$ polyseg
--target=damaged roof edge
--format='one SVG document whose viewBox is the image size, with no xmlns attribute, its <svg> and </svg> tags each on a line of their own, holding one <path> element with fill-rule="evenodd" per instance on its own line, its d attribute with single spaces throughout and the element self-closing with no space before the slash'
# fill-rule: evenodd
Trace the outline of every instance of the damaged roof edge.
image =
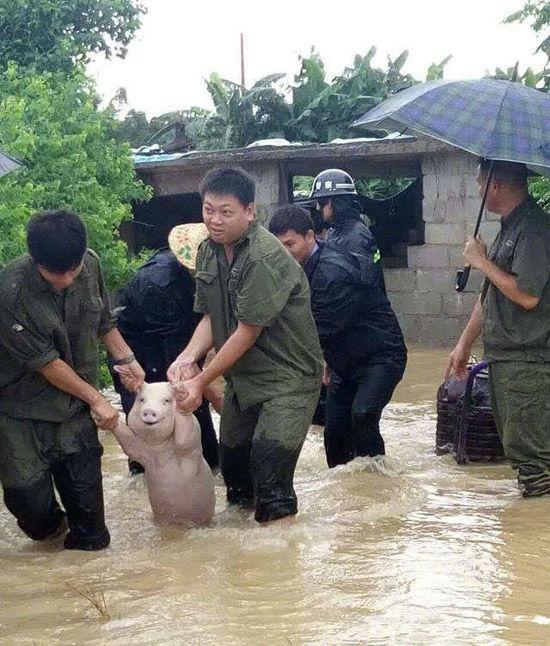
<svg viewBox="0 0 550 646">
<path fill-rule="evenodd" d="M 449 151 L 458 152 L 456 148 L 433 139 L 408 136 L 407 137 L 366 141 L 353 141 L 345 143 L 305 144 L 298 146 L 263 146 L 215 151 L 195 151 L 164 155 L 142 156 L 138 159 L 134 158 L 135 170 L 177 169 L 242 163 L 268 161 L 314 160 L 319 158 L 341 160 L 343 155 L 347 158 L 372 158 L 405 157 Z"/>
</svg>

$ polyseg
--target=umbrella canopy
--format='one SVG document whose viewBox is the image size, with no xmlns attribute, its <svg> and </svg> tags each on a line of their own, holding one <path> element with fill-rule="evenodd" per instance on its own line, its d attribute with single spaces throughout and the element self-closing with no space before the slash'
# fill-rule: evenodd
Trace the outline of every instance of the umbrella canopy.
<svg viewBox="0 0 550 646">
<path fill-rule="evenodd" d="M 2 151 L 0 151 L 0 177 L 16 169 L 21 167 L 21 164 L 17 161 Z"/>
<path fill-rule="evenodd" d="M 409 128 L 419 133 L 433 137 L 484 158 L 524 163 L 534 171 L 550 175 L 550 95 L 514 82 L 490 79 L 456 81 L 438 80 L 416 85 L 397 93 L 355 121 L 352 126 L 375 125 L 391 130 Z"/>
</svg>

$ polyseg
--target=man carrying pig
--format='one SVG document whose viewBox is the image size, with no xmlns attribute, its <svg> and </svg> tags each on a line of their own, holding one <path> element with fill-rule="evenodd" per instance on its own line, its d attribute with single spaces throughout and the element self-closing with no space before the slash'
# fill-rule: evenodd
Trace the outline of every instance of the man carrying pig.
<svg viewBox="0 0 550 646">
<path fill-rule="evenodd" d="M 229 503 L 255 507 L 255 517 L 258 522 L 274 521 L 297 513 L 297 500 L 293 485 L 294 470 L 318 399 L 322 370 L 322 356 L 311 312 L 309 290 L 305 274 L 275 238 L 255 220 L 255 181 L 241 169 L 213 169 L 202 181 L 200 190 L 203 201 L 203 218 L 210 236 L 200 245 L 197 262 L 195 310 L 203 316 L 190 342 L 169 369 L 167 378 L 181 391 L 180 410 L 188 414 L 200 405 L 205 387 L 222 374 L 227 383 L 220 427 L 220 460 Z M 204 371 L 194 377 L 190 368 L 213 347 L 217 350 L 216 356 Z"/>
</svg>

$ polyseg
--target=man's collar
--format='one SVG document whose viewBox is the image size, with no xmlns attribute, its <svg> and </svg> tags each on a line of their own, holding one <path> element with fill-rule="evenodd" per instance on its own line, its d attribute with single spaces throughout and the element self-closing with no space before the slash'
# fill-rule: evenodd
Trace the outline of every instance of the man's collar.
<svg viewBox="0 0 550 646">
<path fill-rule="evenodd" d="M 40 273 L 38 269 L 37 265 L 29 255 L 30 281 L 33 291 L 38 292 L 47 291 L 51 291 L 55 292 L 54 288 L 48 283 Z"/>
<path fill-rule="evenodd" d="M 30 275 L 29 279 L 34 292 L 49 291 L 56 295 L 65 294 L 71 292 L 79 282 L 90 274 L 85 262 L 84 263 L 81 270 L 72 283 L 61 292 L 53 287 L 40 273 L 36 264 L 33 259 L 29 256 Z"/>
<path fill-rule="evenodd" d="M 233 250 L 236 251 L 247 241 L 248 241 L 253 234 L 258 229 L 259 225 L 256 219 L 254 219 L 244 234 L 238 239 L 232 243 Z M 223 244 L 215 242 L 210 236 L 208 239 L 209 244 L 213 245 L 214 248 L 219 248 L 223 250 L 224 246 Z"/>
<path fill-rule="evenodd" d="M 250 225 L 246 231 L 238 240 L 233 243 L 233 248 L 236 249 L 245 243 L 257 229 L 259 225 L 255 218 L 250 224 Z"/>
<path fill-rule="evenodd" d="M 325 243 L 322 239 L 316 238 L 316 243 L 312 253 L 304 265 L 303 269 L 309 280 L 311 276 L 319 259 L 320 253 Z"/>
<path fill-rule="evenodd" d="M 501 218 L 501 229 L 509 229 L 513 227 L 526 211 L 531 203 L 531 198 L 526 198 L 528 199 L 517 206 L 506 216 Z"/>
<path fill-rule="evenodd" d="M 313 247 L 308 259 L 312 257 L 319 249 L 320 248 L 319 244 L 316 239 Z"/>
</svg>

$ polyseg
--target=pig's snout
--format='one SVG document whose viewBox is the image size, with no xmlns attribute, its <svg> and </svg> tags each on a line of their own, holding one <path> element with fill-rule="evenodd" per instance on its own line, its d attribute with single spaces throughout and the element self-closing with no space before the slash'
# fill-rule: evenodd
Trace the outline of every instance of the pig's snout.
<svg viewBox="0 0 550 646">
<path fill-rule="evenodd" d="M 158 422 L 160 418 L 159 412 L 151 408 L 144 408 L 141 413 L 141 418 L 144 423 L 150 425 L 154 424 Z"/>
</svg>

